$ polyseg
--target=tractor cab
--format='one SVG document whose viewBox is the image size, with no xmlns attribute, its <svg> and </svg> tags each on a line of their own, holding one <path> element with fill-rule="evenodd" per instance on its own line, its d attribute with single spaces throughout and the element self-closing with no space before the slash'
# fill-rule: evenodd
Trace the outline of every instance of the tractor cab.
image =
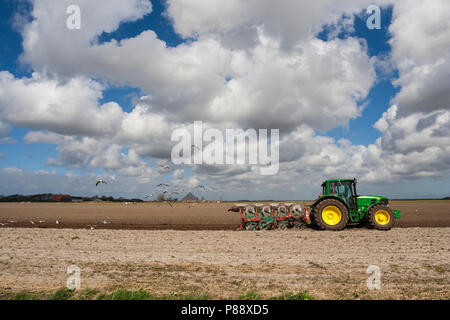
<svg viewBox="0 0 450 320">
<path fill-rule="evenodd" d="M 389 202 L 387 198 L 379 196 L 368 195 L 366 196 L 358 195 L 356 189 L 356 179 L 328 179 L 322 183 L 322 193 L 310 208 L 313 220 L 320 229 L 339 230 L 345 227 L 349 223 L 355 223 L 368 222 L 371 227 L 388 231 L 393 226 L 395 219 L 401 218 L 399 210 L 392 210 L 389 206 Z"/>
<path fill-rule="evenodd" d="M 322 183 L 323 190 L 322 195 L 330 195 L 341 198 L 346 204 L 349 210 L 353 210 L 357 211 L 357 202 L 356 183 L 356 179 L 335 179 L 331 180 L 327 180 Z"/>
</svg>

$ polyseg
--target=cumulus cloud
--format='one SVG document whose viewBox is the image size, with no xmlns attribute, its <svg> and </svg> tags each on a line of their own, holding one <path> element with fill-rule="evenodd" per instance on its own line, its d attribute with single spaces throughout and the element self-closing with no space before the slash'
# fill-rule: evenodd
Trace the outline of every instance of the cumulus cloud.
<svg viewBox="0 0 450 320">
<path fill-rule="evenodd" d="M 263 26 L 267 34 L 272 37 L 280 39 L 283 49 L 290 49 L 295 46 L 297 42 L 310 39 L 312 34 L 319 32 L 324 24 L 339 24 L 349 29 L 348 18 L 374 2 L 374 1 L 347 0 L 337 2 L 330 0 L 319 1 L 315 2 L 290 0 L 279 2 L 268 0 L 252 0 L 243 2 L 238 0 L 232 0 L 225 2 L 216 0 L 208 1 L 174 0 L 168 0 L 167 14 L 173 21 L 175 31 L 184 37 L 199 37 L 206 36 L 225 37 L 243 29 L 248 33 L 253 29 L 248 26 Z M 388 3 L 388 1 L 375 1 L 381 5 Z M 347 17 L 344 21 L 340 21 L 343 15 Z"/>
<path fill-rule="evenodd" d="M 140 183 L 146 183 L 161 175 L 157 171 L 151 168 L 150 164 L 143 160 L 134 149 L 130 148 L 126 154 L 123 145 L 113 143 L 111 139 L 107 138 L 96 138 L 90 137 L 68 136 L 48 132 L 34 131 L 27 133 L 24 139 L 26 143 L 49 143 L 56 144 L 59 152 L 57 158 L 48 158 L 46 162 L 48 166 L 57 166 L 73 168 L 104 169 L 112 172 L 118 170 L 123 176 L 134 177 Z"/>
<path fill-rule="evenodd" d="M 122 109 L 114 101 L 98 106 L 98 100 L 101 96 L 102 85 L 94 81 L 81 78 L 73 78 L 63 84 L 56 79 L 50 79 L 34 72 L 33 77 L 17 79 L 10 73 L 3 71 L 0 75 L 0 106 L 4 120 L 18 126 L 35 129 L 43 129 L 62 134 L 75 134 L 98 135 L 112 133 L 117 126 L 122 115 Z"/>
<path fill-rule="evenodd" d="M 316 39 L 299 44 L 297 48 L 289 53 L 282 53 L 276 39 L 266 37 L 261 33 L 261 44 L 255 47 L 250 53 L 236 52 L 231 63 L 234 77 L 227 83 L 226 88 L 212 102 L 210 110 L 212 120 L 218 122 L 225 119 L 250 127 L 263 128 L 278 128 L 290 131 L 297 126 L 305 123 L 314 128 L 325 131 L 338 126 L 347 124 L 349 120 L 359 115 L 358 101 L 366 97 L 374 80 L 374 69 L 363 45 L 357 39 L 335 40 L 326 42 Z"/>
<path fill-rule="evenodd" d="M 25 137 L 25 143 L 51 143 L 57 146 L 58 156 L 47 160 L 48 165 L 91 170 L 104 169 L 145 184 L 165 174 L 158 167 L 158 161 L 167 163 L 173 144 L 169 137 L 174 129 L 184 127 L 191 131 L 193 120 L 202 120 L 207 128 L 281 128 L 280 155 L 280 171 L 276 177 L 262 177 L 254 165 L 229 166 L 203 165 L 171 168 L 173 182 L 190 186 L 205 184 L 216 190 L 248 191 L 250 185 L 258 190 L 270 190 L 276 195 L 281 189 L 296 192 L 295 186 L 298 181 L 316 181 L 329 176 L 357 176 L 367 182 L 396 182 L 413 178 L 434 177 L 449 171 L 449 121 L 450 93 L 447 87 L 450 79 L 450 9 L 448 1 L 376 1 L 379 5 L 392 4 L 394 15 L 389 29 L 392 52 L 389 56 L 369 58 L 365 41 L 353 37 L 337 38 L 340 31 L 351 31 L 354 25 L 353 17 L 374 2 L 357 0 L 308 2 L 291 0 L 280 3 L 265 0 L 233 1 L 168 0 L 165 15 L 173 22 L 174 30 L 187 41 L 170 48 L 151 30 L 146 30 L 132 38 L 99 42 L 99 35 L 116 30 L 122 21 L 136 21 L 152 11 L 151 2 L 142 0 L 101 2 L 91 1 L 33 1 L 32 19 L 22 27 L 23 45 L 22 62 L 30 65 L 35 72 L 29 78 L 18 78 L 6 71 L 0 72 L 0 139 L 9 137 L 11 125 L 32 129 Z M 380 131 L 380 138 L 366 146 L 353 144 L 344 139 L 338 141 L 326 135 L 329 130 L 346 125 L 361 114 L 364 100 L 376 81 L 377 69 L 383 71 L 383 76 L 392 76 L 392 70 L 398 70 L 398 79 L 392 82 L 400 89 L 380 119 L 373 119 L 374 127 Z M 146 95 L 137 100 L 131 111 L 126 112 L 115 102 L 101 103 L 103 92 L 112 86 L 138 87 Z M 66 9 L 70 3 L 81 7 L 81 30 L 70 30 L 65 27 Z M 325 24 L 333 28 L 326 42 L 315 37 Z M 192 169 L 193 176 L 185 175 L 186 168 Z"/>
<path fill-rule="evenodd" d="M 83 68 L 83 64 L 76 63 L 85 59 L 84 50 L 91 42 L 95 42 L 102 33 L 115 31 L 121 22 L 138 20 L 146 14 L 150 13 L 152 9 L 151 2 L 146 0 L 132 0 L 128 1 L 114 0 L 105 3 L 100 1 L 78 0 L 64 0 L 55 2 L 50 0 L 32 1 L 33 7 L 31 14 L 33 20 L 23 28 L 23 46 L 24 50 L 21 60 L 32 65 L 36 71 L 44 72 L 48 69 L 58 70 L 60 76 L 73 75 L 77 68 Z M 65 10 L 72 5 L 80 6 L 80 14 L 81 29 L 71 30 L 66 27 L 66 21 L 69 17 Z"/>
<path fill-rule="evenodd" d="M 111 30 L 121 20 L 140 17 L 145 13 L 140 2 L 129 6 L 135 9 L 135 13 L 116 17 L 110 22 L 104 22 L 107 27 L 96 21 L 94 25 L 74 31 L 61 28 L 51 32 L 60 19 L 58 13 L 67 4 L 63 1 L 53 8 L 53 3 L 42 1 L 33 10 L 34 21 L 24 31 L 24 50 L 23 61 L 31 64 L 35 70 L 45 73 L 56 74 L 60 77 L 88 77 L 101 78 L 118 85 L 124 84 L 140 88 L 149 95 L 148 101 L 151 112 L 179 123 L 197 120 L 200 113 L 203 120 L 217 123 L 234 122 L 241 126 L 293 129 L 296 125 L 307 122 L 312 126 L 321 130 L 329 129 L 346 123 L 359 115 L 358 101 L 366 96 L 374 80 L 373 63 L 368 59 L 365 46 L 356 39 L 336 40 L 326 42 L 310 38 L 311 32 L 307 21 L 291 16 L 293 3 L 277 5 L 292 23 L 302 21 L 300 25 L 285 24 L 283 30 L 303 34 L 307 33 L 310 37 L 296 37 L 290 52 L 283 52 L 283 36 L 271 29 L 269 21 L 277 17 L 268 2 L 262 10 L 259 3 L 250 2 L 248 11 L 264 10 L 259 19 L 248 18 L 246 25 L 252 25 L 254 46 L 249 50 L 226 47 L 226 39 L 210 36 L 215 29 L 207 26 L 209 36 L 201 36 L 195 41 L 183 43 L 174 48 L 168 48 L 150 29 L 132 38 L 98 44 L 94 39 L 103 31 Z M 323 19 L 339 19 L 343 12 L 357 10 L 356 2 L 348 1 L 348 5 L 333 9 L 321 4 L 315 14 Z M 184 19 L 172 10 L 176 5 L 188 14 L 192 3 L 182 2 L 168 2 L 167 14 L 173 19 L 176 30 L 187 37 L 187 32 L 176 25 Z M 80 2 L 82 13 L 96 10 L 96 3 Z M 218 2 L 197 2 L 204 8 L 220 6 Z M 233 25 L 229 28 L 239 29 L 243 22 L 226 19 Z M 236 2 L 229 2 L 230 14 L 236 13 Z M 202 24 L 190 21 L 189 25 L 203 29 Z M 327 115 L 326 122 L 316 120 L 323 117 L 317 111 Z M 269 113 L 264 117 L 253 116 L 263 111 Z M 92 17 L 82 16 L 83 21 L 91 22 Z M 216 9 L 203 11 L 206 17 Z M 220 24 L 213 14 L 210 21 Z M 226 17 L 227 13 L 222 11 L 221 18 Z M 304 4 L 299 9 L 307 9 Z"/>
<path fill-rule="evenodd" d="M 389 30 L 392 35 L 390 42 L 392 49 L 392 59 L 399 71 L 399 77 L 394 83 L 402 88 L 393 101 L 399 106 L 399 112 L 407 114 L 423 111 L 432 111 L 450 108 L 450 92 L 447 87 L 450 80 L 450 2 L 443 0 L 439 0 L 426 2 L 410 0 L 397 2 L 394 7 L 394 18 Z"/>
</svg>

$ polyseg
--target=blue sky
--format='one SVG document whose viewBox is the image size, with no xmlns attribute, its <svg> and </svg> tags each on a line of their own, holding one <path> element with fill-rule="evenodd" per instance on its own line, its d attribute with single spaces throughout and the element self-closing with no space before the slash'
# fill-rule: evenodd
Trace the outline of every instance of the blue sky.
<svg viewBox="0 0 450 320">
<path fill-rule="evenodd" d="M 235 58 L 244 53 L 248 55 L 248 62 L 257 70 L 259 61 L 253 48 L 259 45 L 260 50 L 268 50 L 261 39 L 255 42 L 256 30 L 273 41 L 293 40 L 308 50 L 317 50 L 308 40 L 316 37 L 330 44 L 329 49 L 336 45 L 336 39 L 343 39 L 338 55 L 352 46 L 352 39 L 357 39 L 363 44 L 348 62 L 362 66 L 349 71 L 347 78 L 330 70 L 328 77 L 335 77 L 343 87 L 336 90 L 342 96 L 326 99 L 335 109 L 341 107 L 337 101 L 354 102 L 363 111 L 355 118 L 352 105 L 342 105 L 343 110 L 327 120 L 329 112 L 318 110 L 316 118 L 322 119 L 328 124 L 321 126 L 313 115 L 299 118 L 297 130 L 312 130 L 312 136 L 295 137 L 292 143 L 308 144 L 309 138 L 322 148 L 304 147 L 311 160 L 315 152 L 320 159 L 332 159 L 337 163 L 327 166 L 326 161 L 306 164 L 303 156 L 285 166 L 295 165 L 302 181 L 345 175 L 361 175 L 363 186 L 377 186 L 386 178 L 377 178 L 371 170 L 393 177 L 389 183 L 393 191 L 398 184 L 407 185 L 412 178 L 416 187 L 397 196 L 402 197 L 420 194 L 420 184 L 429 185 L 440 175 L 432 170 L 434 160 L 416 165 L 408 154 L 424 148 L 420 146 L 404 149 L 402 140 L 404 127 L 396 127 L 395 118 L 411 125 L 421 117 L 433 116 L 424 104 L 420 113 L 408 112 L 414 103 L 404 98 L 401 91 L 407 89 L 408 84 L 404 82 L 411 69 L 404 69 L 395 53 L 407 46 L 408 37 L 403 37 L 405 31 L 394 20 L 433 8 L 413 9 L 394 4 L 381 6 L 381 29 L 368 30 L 365 22 L 369 16 L 364 6 L 348 15 L 349 10 L 356 10 L 342 3 L 342 16 L 336 20 L 335 11 L 330 11 L 324 6 L 312 13 L 318 15 L 316 20 L 308 16 L 308 8 L 299 2 L 299 19 L 310 20 L 311 28 L 302 25 L 287 17 L 285 25 L 277 14 L 287 14 L 280 3 L 280 13 L 269 8 L 266 14 L 259 16 L 259 11 L 248 8 L 231 8 L 229 12 L 217 15 L 214 2 L 203 3 L 210 8 L 201 16 L 194 5 L 180 0 L 168 4 L 163 1 L 151 1 L 151 13 L 144 0 L 134 0 L 127 4 L 115 4 L 116 15 L 100 17 L 106 22 L 116 19 L 119 23 L 114 31 L 96 33 L 90 44 L 101 48 L 110 46 L 112 40 L 121 41 L 133 39 L 141 49 L 134 58 L 141 71 L 132 64 L 128 65 L 126 55 L 120 62 L 121 71 L 116 71 L 114 66 L 96 66 L 84 58 L 73 63 L 81 68 L 67 68 L 67 63 L 52 60 L 50 56 L 56 52 L 59 34 L 56 28 L 54 37 L 36 26 L 23 30 L 34 19 L 44 25 L 54 21 L 41 21 L 39 16 L 32 17 L 33 3 L 26 1 L 0 1 L 0 71 L 11 73 L 15 85 L 22 79 L 33 79 L 32 72 L 40 74 L 43 82 L 59 78 L 63 87 L 67 82 L 80 76 L 101 85 L 97 109 L 112 102 L 123 110 L 122 121 L 135 119 L 136 104 L 147 105 L 151 121 L 163 121 L 163 125 L 153 122 L 147 126 L 177 127 L 191 122 L 190 110 L 198 104 L 198 117 L 222 127 L 221 123 L 233 123 L 237 125 L 262 123 L 256 119 L 236 120 L 229 102 L 223 106 L 231 111 L 223 114 L 221 119 L 206 116 L 212 105 L 226 101 L 248 101 L 248 106 L 255 109 L 256 118 L 265 116 L 262 106 L 252 105 L 254 96 L 246 87 L 262 81 L 247 71 L 237 70 L 226 56 Z M 18 168 L 31 173 L 43 170 L 56 175 L 75 174 L 80 176 L 103 175 L 134 177 L 142 184 L 152 179 L 168 182 L 179 179 L 194 185 L 213 179 L 211 190 L 241 180 L 226 168 L 219 174 L 210 168 L 177 168 L 165 175 L 158 172 L 158 163 L 170 161 L 167 157 L 167 140 L 158 132 L 148 138 L 148 146 L 138 133 L 129 132 L 99 136 L 86 132 L 75 135 L 62 133 L 50 125 L 48 119 L 42 123 L 30 120 L 25 124 L 16 117 L 9 100 L 4 101 L 4 122 L 10 129 L 8 143 L 0 143 L 0 168 Z M 100 155 L 87 150 L 85 145 L 89 139 L 97 140 L 103 153 L 111 146 L 113 165 L 99 165 L 103 160 L 93 160 Z M 419 58 L 412 49 L 409 60 L 419 68 L 428 69 L 434 60 Z M 23 47 L 22 41 L 31 35 L 31 29 L 42 39 L 36 45 L 44 44 L 43 48 Z M 186 70 L 186 62 L 195 64 L 197 57 L 191 54 L 203 55 L 203 61 L 188 73 L 170 74 L 174 70 Z M 25 143 L 25 137 L 31 134 L 59 135 L 29 143 Z M 342 139 L 349 140 L 351 148 L 358 148 L 358 156 L 354 156 L 337 143 Z M 319 100 L 306 91 L 304 99 L 309 103 L 297 107 L 308 114 L 308 104 Z M 281 100 L 292 94 L 297 100 L 295 86 L 303 86 L 300 82 L 279 96 Z M 386 113 L 393 104 L 398 104 L 398 114 L 392 119 Z M 344 28 L 336 36 L 335 32 L 349 16 L 353 18 L 351 25 Z M 158 38 L 150 41 L 143 36 L 147 30 L 153 30 Z M 295 127 L 286 122 L 286 137 L 295 132 Z M 297 113 L 294 106 L 280 106 L 280 114 L 292 107 L 291 114 Z M 434 186 L 429 194 L 441 195 L 446 193 Z M 87 159 L 81 169 L 73 156 Z M 351 97 L 360 89 L 364 97 L 358 101 Z M 437 158 L 445 157 L 444 150 L 433 149 Z M 336 153 L 346 152 L 347 161 L 336 157 Z M 318 27 L 313 25 L 318 20 L 331 21 Z M 374 148 L 389 150 L 383 156 L 376 152 Z M 375 78 L 370 81 L 370 67 L 376 70 Z M 82 13 L 97 10 L 82 5 Z M 395 52 L 388 41 L 394 38 L 397 48 Z M 217 76 L 223 77 L 222 87 L 216 85 Z M 83 44 L 74 42 L 75 50 L 82 50 Z M 289 176 L 292 169 L 287 169 L 279 177 Z M 298 191 L 293 188 L 288 198 L 292 199 Z M 379 66 L 383 63 L 390 67 L 387 72 Z M 429 143 L 437 143 L 435 148 L 443 148 L 442 141 Z M 149 101 L 139 102 L 142 96 L 149 96 Z M 277 54 L 282 57 L 284 48 L 279 47 Z M 441 178 L 448 184 L 449 178 L 445 173 Z M 257 198 L 266 197 L 254 191 L 253 196 Z M 266 81 L 276 87 L 268 74 Z M 300 191 L 309 196 L 313 192 L 309 190 Z M 64 41 L 70 33 L 64 34 L 59 41 Z M 261 182 L 258 176 L 248 179 Z M 322 30 L 315 34 L 307 33 L 313 30 Z M 169 87 L 172 95 L 163 93 Z M 222 100 L 225 95 L 230 94 L 229 100 Z M 376 162 L 373 158 L 376 153 L 380 157 Z M 57 60 L 65 58 L 62 51 Z M 431 25 L 439 21 L 426 20 Z M 203 46 L 202 51 L 196 51 L 197 46 Z M 198 95 L 192 95 L 192 90 L 198 90 Z M 445 99 L 441 111 L 447 108 Z M 238 195 L 229 192 L 230 199 Z M 316 80 L 310 79 L 312 89 Z M 56 47 L 47 53 L 45 48 Z M 378 138 L 382 144 L 374 146 Z M 276 197 L 284 197 L 277 190 Z M 0 193 L 9 193 L 6 187 Z M 20 187 L 10 191 L 20 192 Z M 143 128 L 136 122 L 136 128 Z M 303 56 L 313 61 L 313 57 Z"/>
<path fill-rule="evenodd" d="M 371 89 L 368 96 L 361 104 L 365 105 L 360 118 L 350 120 L 348 127 L 340 127 L 327 132 L 336 139 L 345 138 L 356 144 L 368 145 L 381 135 L 379 131 L 372 127 L 372 124 L 381 117 L 382 113 L 386 111 L 386 106 L 390 106 L 390 101 L 398 91 L 398 88 L 393 87 L 392 82 L 395 76 L 395 69 L 393 73 L 390 77 L 382 77 L 380 74 L 380 78 Z M 338 36 L 342 38 L 349 36 L 357 37 L 365 40 L 367 44 L 369 57 L 389 55 L 391 48 L 388 42 L 389 38 L 389 34 L 388 30 L 392 17 L 392 6 L 381 8 L 381 29 L 368 29 L 366 25 L 366 20 L 369 15 L 363 11 L 355 16 L 354 32 L 342 33 Z M 328 30 L 326 25 L 323 31 L 317 36 L 326 41 Z"/>
<path fill-rule="evenodd" d="M 349 140 L 353 143 L 367 145 L 373 142 L 380 134 L 372 125 L 382 115 L 390 101 L 397 91 L 392 85 L 390 78 L 376 83 L 365 100 L 360 103 L 366 105 L 361 116 L 350 121 L 348 126 L 336 128 L 325 133 L 337 140 L 344 138 Z M 98 39 L 99 43 L 109 42 L 112 38 L 118 41 L 135 36 L 148 29 L 155 31 L 159 39 L 163 40 L 169 47 L 174 47 L 187 40 L 181 39 L 174 31 L 170 20 L 163 15 L 164 5 L 159 1 L 152 1 L 153 11 L 137 21 L 121 23 L 118 29 L 110 33 L 103 32 Z M 30 76 L 29 67 L 20 64 L 19 57 L 22 52 L 21 35 L 13 26 L 14 14 L 23 8 L 23 4 L 20 6 L 12 1 L 2 1 L 0 14 L 2 31 L 1 38 L 1 70 L 8 70 L 17 77 Z M 13 145 L 0 145 L 0 151 L 8 157 L 0 162 L 2 167 L 8 167 L 18 162 L 22 168 L 34 169 L 54 169 L 45 165 L 45 159 L 56 155 L 56 146 L 43 144 L 27 145 L 23 143 L 23 138 L 28 131 L 27 129 L 13 127 L 12 136 L 18 143 Z M 364 13 L 355 16 L 355 31 L 350 33 L 339 34 L 342 38 L 350 36 L 364 39 L 367 43 L 370 56 L 390 53 L 390 47 L 387 43 L 389 26 L 392 13 L 392 7 L 382 9 L 382 30 L 375 29 L 371 30 L 367 29 L 365 21 L 368 15 Z M 115 87 L 111 84 L 109 89 L 103 91 L 102 104 L 111 101 L 117 101 L 125 112 L 130 112 L 134 106 L 133 100 L 144 94 L 140 89 L 127 86 Z M 326 41 L 328 32 L 326 25 L 318 37 Z"/>
</svg>

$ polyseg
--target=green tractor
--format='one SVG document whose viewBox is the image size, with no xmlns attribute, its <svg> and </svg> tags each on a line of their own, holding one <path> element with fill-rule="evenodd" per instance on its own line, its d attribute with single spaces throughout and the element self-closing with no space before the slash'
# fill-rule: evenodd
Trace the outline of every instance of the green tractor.
<svg viewBox="0 0 450 320">
<path fill-rule="evenodd" d="M 387 198 L 379 196 L 367 196 L 358 195 L 356 191 L 356 179 L 330 179 L 323 182 L 322 186 L 323 192 L 310 207 L 311 211 L 311 219 L 314 225 L 321 229 L 330 230 L 340 230 L 346 227 L 348 223 L 368 223 L 369 227 L 382 230 L 389 230 L 395 224 L 395 220 L 400 218 L 400 211 L 391 209 Z"/>
</svg>

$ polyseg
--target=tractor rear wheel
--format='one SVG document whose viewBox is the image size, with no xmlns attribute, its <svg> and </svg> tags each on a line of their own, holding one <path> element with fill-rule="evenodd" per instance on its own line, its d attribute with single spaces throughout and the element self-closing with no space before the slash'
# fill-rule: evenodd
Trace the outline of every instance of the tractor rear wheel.
<svg viewBox="0 0 450 320">
<path fill-rule="evenodd" d="M 368 223 L 371 228 L 382 230 L 390 230 L 395 222 L 395 216 L 391 208 L 385 205 L 379 204 L 381 205 L 376 205 L 371 208 L 368 213 Z"/>
<path fill-rule="evenodd" d="M 347 207 L 340 201 L 335 199 L 324 199 L 317 204 L 311 213 L 311 217 L 314 224 L 321 229 L 337 231 L 338 230 L 342 230 L 347 225 L 349 218 Z"/>
</svg>

